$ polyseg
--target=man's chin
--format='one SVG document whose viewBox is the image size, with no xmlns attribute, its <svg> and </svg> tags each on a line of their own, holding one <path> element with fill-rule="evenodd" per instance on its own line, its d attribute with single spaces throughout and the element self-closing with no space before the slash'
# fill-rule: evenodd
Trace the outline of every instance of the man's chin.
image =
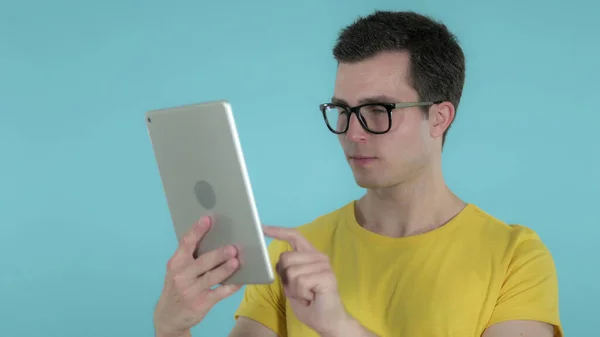
<svg viewBox="0 0 600 337">
<path fill-rule="evenodd" d="M 381 187 L 378 181 L 374 177 L 370 177 L 363 175 L 359 175 L 355 174 L 354 176 L 356 184 L 360 187 L 362 188 L 369 189 L 377 188 Z"/>
</svg>

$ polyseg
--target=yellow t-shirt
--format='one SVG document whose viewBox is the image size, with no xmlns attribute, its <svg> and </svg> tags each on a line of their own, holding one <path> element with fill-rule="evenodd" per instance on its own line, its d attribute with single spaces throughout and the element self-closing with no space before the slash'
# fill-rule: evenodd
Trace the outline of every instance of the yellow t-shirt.
<svg viewBox="0 0 600 337">
<path fill-rule="evenodd" d="M 469 204 L 452 220 L 442 227 L 426 233 L 410 237 L 394 238 L 379 235 L 362 228 L 355 219 L 354 201 L 297 229 L 319 250 L 328 255 L 337 278 L 340 295 L 348 312 L 364 326 L 379 336 L 410 337 L 478 337 L 492 324 L 508 320 L 537 320 L 555 325 L 555 336 L 562 337 L 563 332 L 559 318 L 557 277 L 553 260 L 548 250 L 534 231 L 520 225 L 508 225 L 487 214 L 473 204 Z M 234 317 L 244 316 L 263 324 L 282 337 L 318 337 L 316 333 L 297 319 L 286 300 L 279 278 L 273 284 L 247 286 L 241 303 Z M 274 266 L 282 252 L 291 250 L 288 243 L 275 240 L 269 245 L 269 255 Z"/>
</svg>

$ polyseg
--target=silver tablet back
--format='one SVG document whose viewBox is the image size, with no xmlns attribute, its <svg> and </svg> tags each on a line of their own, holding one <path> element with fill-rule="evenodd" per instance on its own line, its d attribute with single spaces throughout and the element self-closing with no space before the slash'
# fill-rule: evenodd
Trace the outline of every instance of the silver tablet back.
<svg viewBox="0 0 600 337">
<path fill-rule="evenodd" d="M 240 268 L 224 284 L 265 284 L 273 282 L 274 278 L 255 202 L 230 104 L 226 101 L 210 102 L 150 111 L 146 115 L 146 121 L 167 201 L 177 237 L 181 239 L 199 219 L 202 215 L 209 214 L 216 220 L 211 229 L 199 244 L 198 255 L 229 244 L 235 245 L 239 250 Z"/>
</svg>

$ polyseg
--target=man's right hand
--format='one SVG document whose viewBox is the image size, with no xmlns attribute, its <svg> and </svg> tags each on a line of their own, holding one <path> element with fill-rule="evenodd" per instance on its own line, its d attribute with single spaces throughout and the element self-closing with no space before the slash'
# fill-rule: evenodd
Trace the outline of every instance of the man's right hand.
<svg viewBox="0 0 600 337">
<path fill-rule="evenodd" d="M 190 336 L 190 329 L 201 321 L 215 304 L 239 290 L 241 286 L 237 285 L 222 285 L 213 289 L 210 288 L 218 285 L 238 269 L 239 263 L 235 247 L 229 246 L 216 249 L 194 258 L 194 253 L 198 243 L 209 230 L 212 224 L 210 217 L 203 217 L 182 239 L 178 248 L 167 264 L 167 272 L 163 290 L 154 313 L 154 323 L 157 337 L 175 337 Z"/>
</svg>

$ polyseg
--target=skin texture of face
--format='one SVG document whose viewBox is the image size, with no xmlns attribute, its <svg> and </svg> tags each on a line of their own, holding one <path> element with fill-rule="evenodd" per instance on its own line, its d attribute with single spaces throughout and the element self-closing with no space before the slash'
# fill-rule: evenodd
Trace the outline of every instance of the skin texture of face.
<svg viewBox="0 0 600 337">
<path fill-rule="evenodd" d="M 362 128 L 355 115 L 352 115 L 348 132 L 338 136 L 341 146 L 353 172 L 357 184 L 362 187 L 374 189 L 391 187 L 415 179 L 431 170 L 432 166 L 441 165 L 441 149 L 442 135 L 454 117 L 454 109 L 450 103 L 440 103 L 429 108 L 429 118 L 425 118 L 420 107 L 403 108 L 392 110 L 392 128 L 388 133 L 380 135 L 369 133 Z M 410 83 L 409 74 L 410 56 L 404 52 L 386 52 L 359 62 L 339 64 L 335 83 L 334 100 L 350 106 L 355 106 L 374 98 L 383 103 L 418 102 L 420 97 Z"/>
</svg>

